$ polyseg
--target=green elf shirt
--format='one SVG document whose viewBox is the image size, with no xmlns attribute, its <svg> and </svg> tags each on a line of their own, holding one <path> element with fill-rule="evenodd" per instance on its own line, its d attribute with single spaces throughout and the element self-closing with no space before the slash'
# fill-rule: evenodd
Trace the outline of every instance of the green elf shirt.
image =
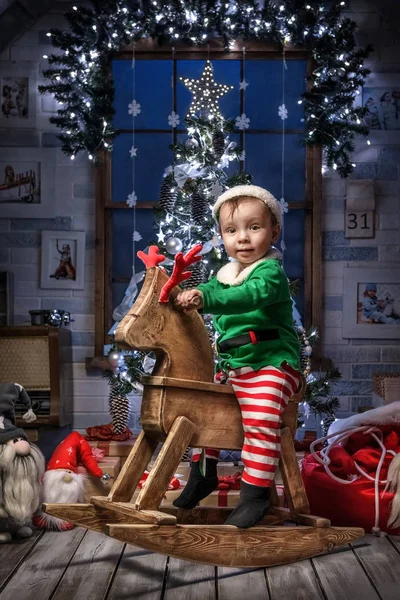
<svg viewBox="0 0 400 600">
<path fill-rule="evenodd" d="M 256 344 L 251 343 L 220 353 L 220 368 L 226 371 L 246 366 L 257 370 L 264 366 L 280 367 L 284 361 L 296 370 L 300 369 L 300 344 L 293 326 L 292 305 L 288 281 L 279 261 L 281 256 L 278 250 L 270 249 L 266 256 L 239 272 L 239 263 L 235 261 L 229 263 L 220 269 L 216 275 L 207 282 L 198 286 L 203 295 L 203 313 L 213 314 L 214 327 L 219 334 L 218 342 L 246 333 L 250 330 L 279 329 L 280 339 L 263 341 Z"/>
</svg>

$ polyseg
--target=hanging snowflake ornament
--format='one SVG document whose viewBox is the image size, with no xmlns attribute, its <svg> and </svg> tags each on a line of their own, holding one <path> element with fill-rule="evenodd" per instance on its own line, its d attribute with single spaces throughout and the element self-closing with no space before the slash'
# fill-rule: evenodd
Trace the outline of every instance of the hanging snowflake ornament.
<svg viewBox="0 0 400 600">
<path fill-rule="evenodd" d="M 239 154 L 238 159 L 239 157 L 239 161 L 243 161 L 243 163 L 246 159 L 246 151 L 244 150 Z"/>
<path fill-rule="evenodd" d="M 129 207 L 132 208 L 135 206 L 136 206 L 137 200 L 137 196 L 134 191 L 133 192 L 129 194 L 126 202 Z"/>
<path fill-rule="evenodd" d="M 139 150 L 132 145 L 131 149 L 129 150 L 131 158 L 136 157 L 137 155 L 137 150 Z"/>
<path fill-rule="evenodd" d="M 168 117 L 168 123 L 172 128 L 176 128 L 180 123 L 180 118 L 178 114 L 174 111 L 172 111 Z"/>
<path fill-rule="evenodd" d="M 129 115 L 131 115 L 135 117 L 141 113 L 141 106 L 134 98 L 131 103 L 128 106 L 128 111 Z"/>
<path fill-rule="evenodd" d="M 134 231 L 132 236 L 132 240 L 135 242 L 138 242 L 143 239 L 142 238 L 141 234 L 137 231 Z"/>
<path fill-rule="evenodd" d="M 240 116 L 236 117 L 235 124 L 238 129 L 242 130 L 247 129 L 249 128 L 250 120 L 246 115 L 247 114 L 243 113 Z"/>
<path fill-rule="evenodd" d="M 281 119 L 284 120 L 288 118 L 288 111 L 286 108 L 285 104 L 283 104 L 278 107 L 278 114 Z"/>
<path fill-rule="evenodd" d="M 281 214 L 283 214 L 287 213 L 289 209 L 288 208 L 288 202 L 282 197 L 279 202 L 280 206 Z"/>
</svg>

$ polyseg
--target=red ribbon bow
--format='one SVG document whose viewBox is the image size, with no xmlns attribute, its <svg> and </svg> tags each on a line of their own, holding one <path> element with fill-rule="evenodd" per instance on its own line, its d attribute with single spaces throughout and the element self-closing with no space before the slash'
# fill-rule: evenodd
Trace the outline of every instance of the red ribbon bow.
<svg viewBox="0 0 400 600">
<path fill-rule="evenodd" d="M 227 489 L 236 490 L 240 490 L 240 483 L 242 475 L 242 472 L 238 472 L 230 476 L 218 477 L 218 490 L 229 490 Z"/>
</svg>

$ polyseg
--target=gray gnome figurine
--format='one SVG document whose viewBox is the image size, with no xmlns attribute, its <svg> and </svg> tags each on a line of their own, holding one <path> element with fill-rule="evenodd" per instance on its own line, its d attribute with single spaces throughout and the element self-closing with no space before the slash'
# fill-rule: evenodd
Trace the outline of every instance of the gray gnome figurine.
<svg viewBox="0 0 400 600">
<path fill-rule="evenodd" d="M 37 418 L 32 409 L 32 405 L 30 397 L 21 384 L 9 382 L 11 383 L 0 383 L 0 414 L 5 418 L 10 420 L 12 424 L 16 425 L 15 406 L 17 402 L 26 407 L 26 411 L 22 417 L 26 423 L 30 423 L 36 420 Z"/>
</svg>

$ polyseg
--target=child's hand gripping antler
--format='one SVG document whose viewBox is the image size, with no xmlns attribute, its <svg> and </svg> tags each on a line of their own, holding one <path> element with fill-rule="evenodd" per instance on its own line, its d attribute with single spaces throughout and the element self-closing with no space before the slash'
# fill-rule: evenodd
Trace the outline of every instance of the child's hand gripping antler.
<svg viewBox="0 0 400 600">
<path fill-rule="evenodd" d="M 197 244 L 184 255 L 180 252 L 176 255 L 172 274 L 161 290 L 159 301 L 162 302 L 168 302 L 170 292 L 175 286 L 191 277 L 192 273 L 191 271 L 186 271 L 186 268 L 192 264 L 196 263 L 201 260 L 201 256 L 197 255 L 202 249 L 202 244 Z M 198 290 L 189 290 L 191 293 Z"/>
</svg>

